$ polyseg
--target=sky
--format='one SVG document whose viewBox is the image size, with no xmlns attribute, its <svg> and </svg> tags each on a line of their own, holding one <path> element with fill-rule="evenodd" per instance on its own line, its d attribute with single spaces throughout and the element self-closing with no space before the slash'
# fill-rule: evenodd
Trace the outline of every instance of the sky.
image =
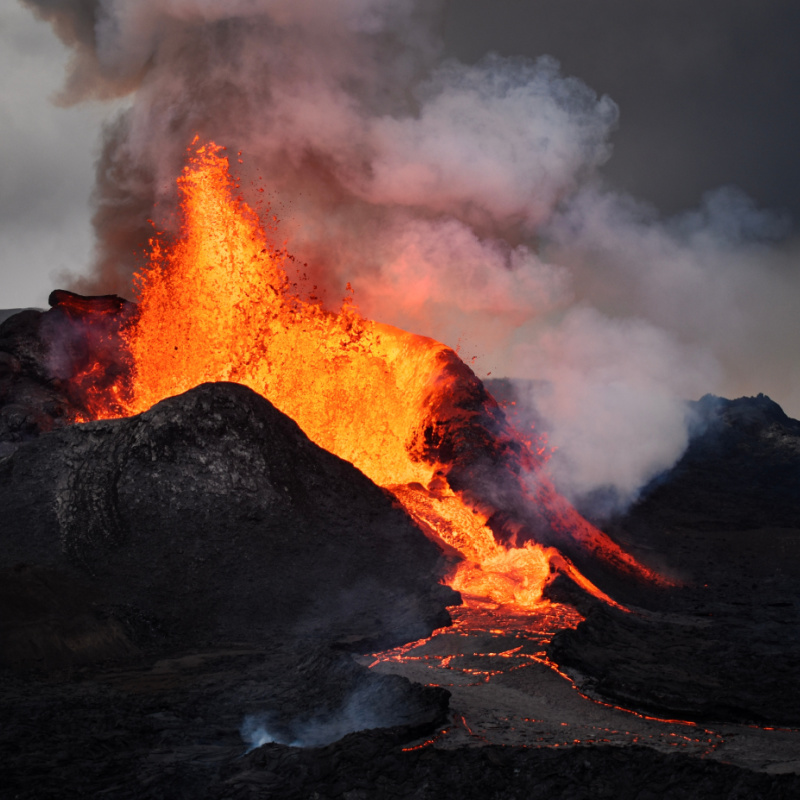
<svg viewBox="0 0 800 800">
<path fill-rule="evenodd" d="M 614 155 L 604 170 L 614 182 L 669 214 L 697 205 L 703 193 L 725 183 L 739 186 L 763 206 L 788 210 L 800 220 L 800 195 L 797 191 L 800 157 L 796 144 L 800 128 L 797 99 L 800 94 L 800 6 L 788 0 L 495 0 L 458 0 L 450 24 L 450 42 L 462 58 L 476 59 L 488 48 L 507 54 L 553 54 L 567 73 L 582 78 L 598 92 L 609 94 L 620 107 L 620 127 L 613 137 Z"/>
<path fill-rule="evenodd" d="M 366 315 L 440 339 L 458 350 L 482 374 L 546 380 L 552 391 L 539 398 L 577 495 L 609 482 L 627 495 L 681 453 L 689 433 L 682 400 L 711 392 L 731 397 L 765 392 L 800 417 L 800 329 L 795 314 L 800 296 L 800 172 L 799 53 L 800 11 L 788 0 L 341 0 L 176 0 L 102 0 L 107 15 L 94 31 L 86 19 L 97 0 L 27 0 L 47 13 L 63 13 L 79 59 L 28 8 L 12 0 L 0 10 L 0 307 L 45 306 L 50 289 L 76 285 L 126 293 L 131 266 L 125 261 L 145 237 L 153 208 L 170 208 L 172 180 L 192 125 L 243 148 L 282 198 L 291 248 L 336 290 L 350 279 Z M 101 124 L 127 109 L 131 112 L 102 138 Z M 96 240 L 91 217 L 102 221 L 102 235 Z"/>
</svg>

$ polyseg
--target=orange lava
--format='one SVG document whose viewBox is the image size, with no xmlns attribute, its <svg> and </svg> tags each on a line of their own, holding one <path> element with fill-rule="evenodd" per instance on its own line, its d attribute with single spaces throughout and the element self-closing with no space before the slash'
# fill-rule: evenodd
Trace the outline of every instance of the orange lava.
<svg viewBox="0 0 800 800">
<path fill-rule="evenodd" d="M 422 528 L 462 556 L 449 582 L 460 591 L 521 609 L 537 608 L 554 564 L 596 595 L 612 602 L 553 550 L 529 541 L 516 548 L 498 542 L 488 524 L 489 512 L 447 484 L 447 469 L 434 454 L 439 430 L 472 419 L 474 412 L 444 400 L 456 375 L 480 384 L 450 348 L 438 342 L 363 318 L 349 298 L 335 314 L 295 293 L 285 271 L 287 255 L 272 246 L 256 214 L 238 195 L 222 147 L 197 144 L 178 182 L 181 196 L 182 230 L 177 240 L 152 239 L 148 265 L 135 277 L 139 312 L 124 334 L 132 361 L 131 381 L 122 400 L 119 391 L 104 411 L 95 409 L 97 417 L 135 414 L 204 382 L 235 381 L 251 387 L 296 421 L 312 441 L 357 466 L 377 484 L 390 488 Z M 552 491 L 540 486 L 530 498 L 548 507 L 549 522 L 588 542 L 602 536 Z M 650 574 L 609 541 L 604 547 L 618 561 Z M 521 437 L 512 444 L 533 465 L 538 458 Z"/>
</svg>

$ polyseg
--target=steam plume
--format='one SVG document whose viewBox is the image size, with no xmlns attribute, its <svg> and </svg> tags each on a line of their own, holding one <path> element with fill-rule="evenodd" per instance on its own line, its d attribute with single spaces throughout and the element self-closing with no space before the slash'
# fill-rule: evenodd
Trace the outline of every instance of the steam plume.
<svg viewBox="0 0 800 800">
<path fill-rule="evenodd" d="M 610 137 L 617 123 L 617 107 L 577 79 L 561 75 L 557 61 L 487 57 L 472 66 L 445 57 L 441 33 L 446 7 L 445 0 L 110 0 L 25 0 L 76 52 L 61 101 L 131 95 L 131 108 L 107 127 L 97 171 L 96 204 L 97 258 L 93 274 L 76 281 L 82 291 L 130 293 L 130 277 L 154 224 L 164 231 L 174 226 L 174 183 L 187 145 L 197 132 L 242 153 L 241 184 L 247 200 L 258 206 L 262 179 L 288 245 L 330 299 L 337 300 L 349 280 L 364 314 L 433 336 L 452 345 L 477 342 L 494 353 L 483 368 L 547 380 L 552 388 L 535 401 L 551 426 L 551 443 L 561 447 L 551 464 L 562 487 L 575 498 L 607 485 L 628 501 L 647 480 L 677 459 L 688 441 L 683 400 L 706 392 L 772 391 L 759 355 L 765 346 L 787 354 L 799 344 L 781 339 L 791 312 L 788 273 L 766 243 L 782 234 L 782 220 L 754 208 L 748 199 L 730 188 L 715 192 L 698 211 L 664 222 L 653 211 L 604 187 L 597 171 L 611 155 Z M 780 388 L 800 405 L 800 384 L 788 377 Z M 751 372 L 763 383 L 750 387 Z"/>
</svg>

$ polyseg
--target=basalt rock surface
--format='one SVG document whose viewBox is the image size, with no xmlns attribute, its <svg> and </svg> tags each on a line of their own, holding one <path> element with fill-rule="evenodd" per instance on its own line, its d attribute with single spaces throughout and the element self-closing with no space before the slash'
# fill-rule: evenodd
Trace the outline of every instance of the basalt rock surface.
<svg viewBox="0 0 800 800">
<path fill-rule="evenodd" d="M 550 653 L 559 664 L 571 670 L 583 687 L 623 705 L 638 707 L 663 716 L 800 726 L 800 688 L 795 677 L 800 671 L 800 422 L 788 418 L 777 404 L 762 395 L 730 401 L 708 396 L 695 405 L 698 429 L 687 451 L 675 467 L 652 484 L 641 499 L 626 515 L 611 522 L 607 529 L 622 545 L 656 562 L 683 584 L 672 591 L 639 595 L 641 608 L 628 615 L 613 609 L 595 607 L 578 629 L 557 634 Z"/>
<path fill-rule="evenodd" d="M 613 523 L 615 528 L 635 536 L 641 528 L 651 532 L 650 539 L 659 532 L 689 527 L 707 532 L 759 530 L 769 527 L 796 530 L 800 525 L 800 421 L 789 418 L 777 404 L 765 395 L 731 400 L 708 395 L 690 406 L 695 419 L 693 436 L 686 452 L 672 469 L 655 480 L 645 491 L 642 498 L 625 517 Z"/>
<path fill-rule="evenodd" d="M 304 743 L 321 747 L 358 729 L 389 727 L 399 753 L 403 744 L 430 732 L 446 720 L 448 693 L 441 689 L 424 687 L 395 676 L 382 676 L 356 666 L 349 658 L 308 641 L 271 639 L 257 648 L 234 645 L 180 651 L 168 657 L 142 659 L 139 664 L 95 665 L 77 669 L 68 680 L 35 680 L 0 669 L 0 712 L 4 723 L 0 731 L 0 796 L 24 800 L 90 797 L 196 799 L 231 796 L 227 777 L 252 768 L 244 759 L 250 734 L 258 728 L 291 753 L 301 752 L 296 745 Z M 313 768 L 302 784 L 306 788 L 315 781 Z"/>
<path fill-rule="evenodd" d="M 0 313 L 0 455 L 12 451 L 15 444 L 70 424 L 77 418 L 91 418 L 91 411 L 85 406 L 86 394 L 78 389 L 73 379 L 92 367 L 94 380 L 100 389 L 113 383 L 126 372 L 126 359 L 120 333 L 133 314 L 135 305 L 115 295 L 87 297 L 63 290 L 54 290 L 49 297 L 50 310 L 25 309 L 13 314 Z"/>
<path fill-rule="evenodd" d="M 445 566 L 438 550 L 410 521 L 394 500 L 348 463 L 315 446 L 290 419 L 257 394 L 238 384 L 206 384 L 164 401 L 138 417 L 75 425 L 21 444 L 0 463 L 0 501 L 6 513 L 0 566 L 31 563 L 87 575 L 109 606 L 135 609 L 137 615 L 154 619 L 173 637 L 189 640 L 218 639 L 249 641 L 277 632 L 385 642 L 414 639 L 449 621 L 445 606 L 458 600 L 455 593 L 439 584 Z"/>
<path fill-rule="evenodd" d="M 716 763 L 711 763 L 676 755 L 663 755 L 639 746 L 620 747 L 575 748 L 569 751 L 516 749 L 491 746 L 453 750 L 423 749 L 404 753 L 392 740 L 391 730 L 370 736 L 355 734 L 334 745 L 315 751 L 294 751 L 270 744 L 245 757 L 245 769 L 236 768 L 227 780 L 229 795 L 220 792 L 213 797 L 251 798 L 258 790 L 265 795 L 285 798 L 326 797 L 370 798 L 375 796 L 430 799 L 453 796 L 478 800 L 558 800 L 593 800 L 598 797 L 619 800 L 624 798 L 791 797 L 800 785 L 798 776 L 768 776 Z"/>
<path fill-rule="evenodd" d="M 49 675 L 63 670 L 71 672 L 84 665 L 111 660 L 136 660 L 140 653 L 130 640 L 122 623 L 102 612 L 97 606 L 98 594 L 85 582 L 57 570 L 20 564 L 14 569 L 0 570 L 0 666 L 22 673 L 34 669 Z"/>
<path fill-rule="evenodd" d="M 17 442 L 33 438 L 39 434 L 67 424 L 75 412 L 62 388 L 52 380 L 45 365 L 46 348 L 39 334 L 43 312 L 30 308 L 12 316 L 0 324 L 0 454 L 11 452 Z"/>
</svg>

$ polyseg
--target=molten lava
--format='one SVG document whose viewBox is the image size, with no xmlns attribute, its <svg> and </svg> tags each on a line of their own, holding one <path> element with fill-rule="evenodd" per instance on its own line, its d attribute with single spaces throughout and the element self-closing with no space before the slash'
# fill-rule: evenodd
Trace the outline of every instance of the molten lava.
<svg viewBox="0 0 800 800">
<path fill-rule="evenodd" d="M 611 602 L 553 548 L 566 536 L 627 574 L 657 578 L 579 516 L 539 473 L 540 457 L 516 434 L 493 399 L 451 349 L 432 340 L 363 318 L 349 299 L 334 314 L 295 293 L 285 271 L 286 254 L 273 248 L 255 212 L 237 195 L 222 148 L 209 144 L 197 146 L 178 182 L 182 201 L 182 235 L 173 243 L 160 236 L 152 241 L 148 265 L 137 275 L 138 313 L 124 334 L 131 359 L 130 382 L 123 393 L 117 387 L 103 411 L 91 406 L 97 417 L 144 412 L 156 402 L 205 382 L 234 381 L 250 386 L 295 420 L 314 442 L 354 464 L 375 482 L 390 489 L 423 529 L 461 555 L 450 582 L 457 590 L 520 608 L 536 608 L 554 568 L 566 573 L 597 596 Z"/>
</svg>

